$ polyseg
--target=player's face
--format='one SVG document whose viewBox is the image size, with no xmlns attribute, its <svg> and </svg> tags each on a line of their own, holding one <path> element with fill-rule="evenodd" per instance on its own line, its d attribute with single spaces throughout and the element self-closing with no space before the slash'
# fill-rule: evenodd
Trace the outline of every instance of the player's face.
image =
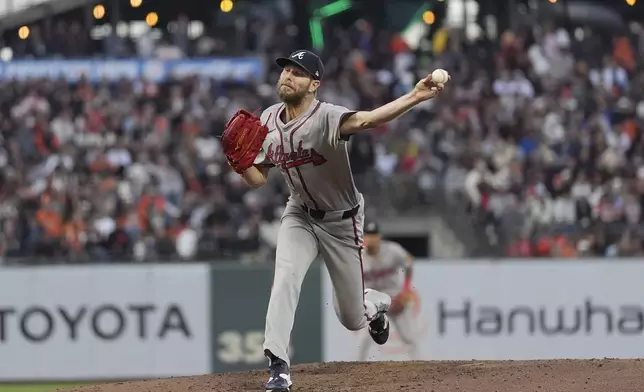
<svg viewBox="0 0 644 392">
<path fill-rule="evenodd" d="M 312 79 L 306 71 L 294 65 L 286 65 L 283 69 L 276 87 L 277 93 L 281 101 L 287 104 L 296 106 L 300 104 L 309 93 L 314 93 L 317 88 L 318 81 Z"/>
<path fill-rule="evenodd" d="M 380 246 L 380 242 L 381 238 L 379 234 L 365 234 L 363 238 L 364 243 L 366 250 L 368 254 L 377 254 L 379 250 Z"/>
</svg>

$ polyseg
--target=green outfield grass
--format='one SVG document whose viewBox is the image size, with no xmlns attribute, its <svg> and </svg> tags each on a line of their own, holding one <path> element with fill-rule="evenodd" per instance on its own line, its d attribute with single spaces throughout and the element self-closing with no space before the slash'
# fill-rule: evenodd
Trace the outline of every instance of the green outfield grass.
<svg viewBox="0 0 644 392">
<path fill-rule="evenodd" d="M 52 391 L 60 389 L 70 388 L 83 385 L 87 385 L 89 383 L 60 383 L 38 384 L 0 384 L 0 392 L 41 392 Z"/>
</svg>

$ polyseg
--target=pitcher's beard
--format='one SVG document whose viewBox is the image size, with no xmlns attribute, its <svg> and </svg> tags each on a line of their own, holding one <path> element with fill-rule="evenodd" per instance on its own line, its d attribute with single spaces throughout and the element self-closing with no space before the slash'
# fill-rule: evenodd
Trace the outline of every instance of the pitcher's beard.
<svg viewBox="0 0 644 392">
<path fill-rule="evenodd" d="M 290 106 L 299 106 L 303 101 L 306 95 L 306 92 L 293 92 L 291 93 L 285 92 L 278 86 L 277 91 L 279 99 L 284 103 Z"/>
</svg>

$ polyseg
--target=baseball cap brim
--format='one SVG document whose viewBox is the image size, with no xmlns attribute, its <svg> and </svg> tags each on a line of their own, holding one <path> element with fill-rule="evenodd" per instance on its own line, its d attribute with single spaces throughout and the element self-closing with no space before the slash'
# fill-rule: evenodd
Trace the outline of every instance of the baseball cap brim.
<svg viewBox="0 0 644 392">
<path fill-rule="evenodd" d="M 284 57 L 280 57 L 276 59 L 276 64 L 282 68 L 283 68 L 289 64 L 298 66 L 300 68 L 304 69 L 312 78 L 317 80 L 319 78 L 315 76 L 313 71 L 309 69 L 300 62 L 299 61 Z"/>
</svg>

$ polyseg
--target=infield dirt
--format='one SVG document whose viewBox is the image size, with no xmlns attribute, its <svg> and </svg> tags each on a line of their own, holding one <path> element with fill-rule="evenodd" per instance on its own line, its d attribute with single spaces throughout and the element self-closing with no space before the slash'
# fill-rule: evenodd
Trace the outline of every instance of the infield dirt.
<svg viewBox="0 0 644 392">
<path fill-rule="evenodd" d="M 394 391 L 417 392 L 637 392 L 644 391 L 644 360 L 604 360 L 563 360 L 483 362 L 479 361 L 459 362 L 373 362 L 361 363 L 355 362 L 312 364 L 296 366 L 292 369 L 293 392 L 390 392 Z M 229 391 L 234 392 L 262 392 L 268 374 L 264 371 L 244 372 L 107 384 L 80 387 L 64 390 L 78 392 L 207 392 Z"/>
</svg>

